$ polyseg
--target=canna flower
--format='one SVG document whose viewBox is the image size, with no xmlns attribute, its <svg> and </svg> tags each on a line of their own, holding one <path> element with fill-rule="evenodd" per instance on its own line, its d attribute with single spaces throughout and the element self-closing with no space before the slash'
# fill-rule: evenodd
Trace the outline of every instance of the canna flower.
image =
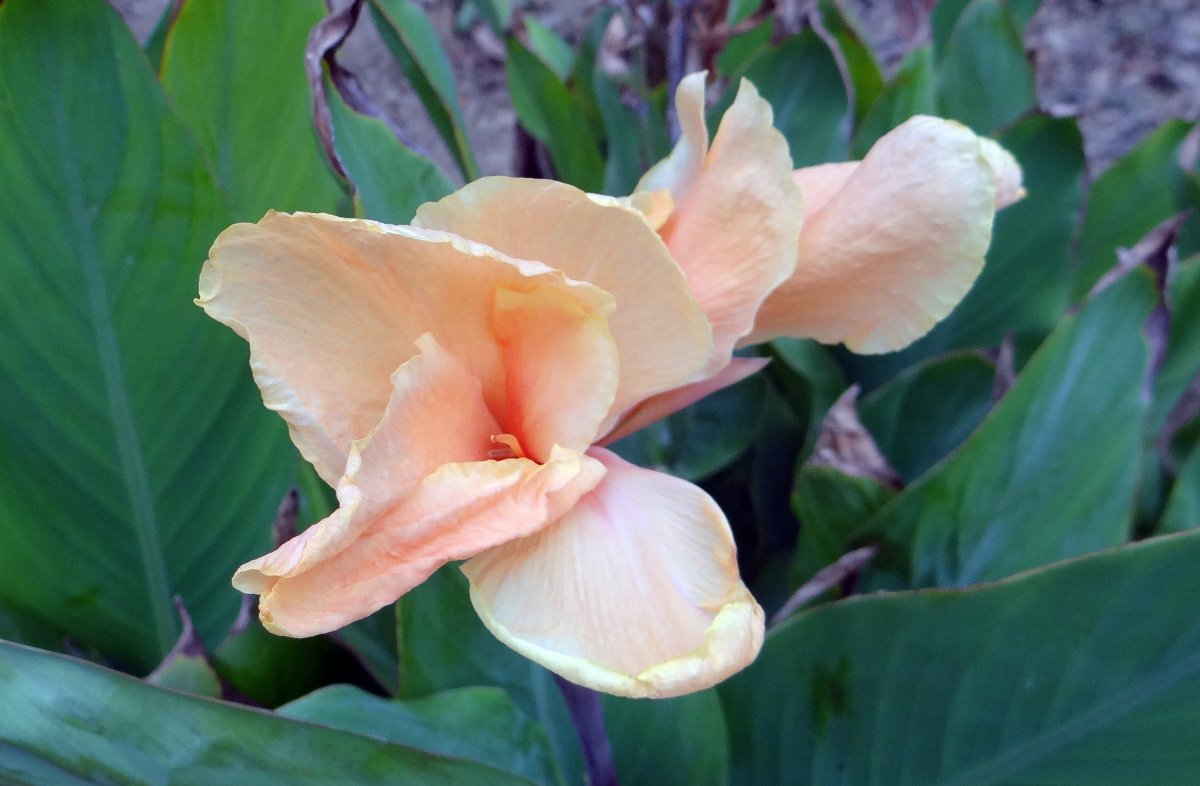
<svg viewBox="0 0 1200 786">
<path fill-rule="evenodd" d="M 707 493 L 689 482 L 631 465 L 602 446 L 762 367 L 762 360 L 732 357 L 733 348 L 778 335 L 806 335 L 872 352 L 910 342 L 949 311 L 977 273 L 988 243 L 998 184 L 1017 195 L 1020 175 L 1008 155 L 954 124 L 923 117 L 883 138 L 863 162 L 792 171 L 785 140 L 771 125 L 771 109 L 745 81 L 710 145 L 703 118 L 703 74 L 685 79 L 676 97 L 684 136 L 628 199 L 601 198 L 552 181 L 487 177 L 419 210 L 411 227 L 311 214 L 268 214 L 260 223 L 230 226 L 216 241 L 201 275 L 199 305 L 250 342 L 252 368 L 266 405 L 281 414 L 299 451 L 337 491 L 339 509 L 278 549 L 239 568 L 234 586 L 260 596 L 260 616 L 269 631 L 295 637 L 329 632 L 393 602 L 447 562 L 462 560 L 474 607 L 491 632 L 513 649 L 576 683 L 624 696 L 674 696 L 708 687 L 751 662 L 763 642 L 763 612 L 738 576 L 735 546 L 725 517 Z"/>
</svg>

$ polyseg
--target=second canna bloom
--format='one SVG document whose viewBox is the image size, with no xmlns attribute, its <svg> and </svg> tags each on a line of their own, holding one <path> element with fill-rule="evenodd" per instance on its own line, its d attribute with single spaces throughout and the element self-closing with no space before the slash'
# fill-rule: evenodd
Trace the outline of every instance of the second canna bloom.
<svg viewBox="0 0 1200 786">
<path fill-rule="evenodd" d="M 393 602 L 447 562 L 463 560 L 474 606 L 489 629 L 510 647 L 572 681 L 617 695 L 666 697 L 706 688 L 750 663 L 763 643 L 763 613 L 740 579 L 729 524 L 711 497 L 691 483 L 627 463 L 602 446 L 761 368 L 762 361 L 732 357 L 733 348 L 780 335 L 808 336 L 861 351 L 895 350 L 917 338 L 952 309 L 980 271 L 995 209 L 1020 195 L 1020 171 L 1005 151 L 954 123 L 918 117 L 885 137 L 863 161 L 793 171 L 784 138 L 771 126 L 771 108 L 746 81 L 710 143 L 703 119 L 704 74 L 685 78 L 676 97 L 684 136 L 670 156 L 650 171 L 629 199 L 598 197 L 552 181 L 487 177 L 420 209 L 411 227 L 311 214 L 270 214 L 257 224 L 235 224 L 219 236 L 202 273 L 199 304 L 250 342 L 252 367 L 267 406 L 282 414 L 301 453 L 336 490 L 340 508 L 276 550 L 241 567 L 234 586 L 260 596 L 260 618 L 276 634 L 307 636 L 334 630 Z"/>
</svg>

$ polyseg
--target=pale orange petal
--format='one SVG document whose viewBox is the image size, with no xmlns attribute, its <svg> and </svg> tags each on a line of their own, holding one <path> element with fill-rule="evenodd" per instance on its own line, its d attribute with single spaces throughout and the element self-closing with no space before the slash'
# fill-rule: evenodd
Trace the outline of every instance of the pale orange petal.
<svg viewBox="0 0 1200 786">
<path fill-rule="evenodd" d="M 563 288 L 595 312 L 611 309 L 611 298 L 595 286 L 567 280 L 562 273 L 540 264 L 511 259 L 487 247 L 444 233 L 313 214 L 269 214 L 256 225 L 238 224 L 224 231 L 214 244 L 201 276 L 199 306 L 250 341 L 252 367 L 266 405 L 286 418 L 294 443 L 328 483 L 334 484 L 343 474 L 352 441 L 367 435 L 379 421 L 391 393 L 390 373 L 416 353 L 414 342 L 423 332 L 434 331 L 448 351 L 461 358 L 480 380 L 492 411 L 504 411 L 502 358 L 489 330 L 494 292 L 499 286 L 525 292 L 542 285 Z"/>
<path fill-rule="evenodd" d="M 726 364 L 737 341 L 751 329 L 757 310 L 770 291 L 787 278 L 795 265 L 795 251 L 803 220 L 800 191 L 793 181 L 790 155 L 785 138 L 772 126 L 772 109 L 748 81 L 742 81 L 736 99 L 726 112 L 710 147 L 703 121 L 703 73 L 683 79 L 676 96 L 677 113 L 681 119 L 682 135 L 672 155 L 651 170 L 639 184 L 637 191 L 669 190 L 674 201 L 674 211 L 660 229 L 667 246 L 686 274 L 691 288 L 713 326 L 714 351 L 705 372 L 712 375 Z"/>
<path fill-rule="evenodd" d="M 598 486 L 561 518 L 537 534 L 484 552 L 462 566 L 471 583 L 472 602 L 490 631 L 513 649 L 574 682 L 617 695 L 665 697 L 705 689 L 748 664 L 761 648 L 764 614 L 739 579 L 734 544 L 725 518 L 713 500 L 698 487 L 677 478 L 636 467 L 600 448 L 590 451 L 609 470 Z"/>
<path fill-rule="evenodd" d="M 1013 155 L 996 142 L 986 137 L 980 137 L 982 151 L 996 178 L 996 208 L 1000 209 L 1021 200 L 1027 194 L 1022 184 L 1023 176 L 1021 168 Z"/>
<path fill-rule="evenodd" d="M 845 184 L 859 166 L 859 162 L 838 162 L 805 167 L 793 171 L 793 179 L 802 192 L 803 208 L 806 219 L 818 213 Z"/>
<path fill-rule="evenodd" d="M 559 449 L 544 466 L 523 458 L 444 465 L 425 479 L 396 505 L 367 522 L 362 535 L 340 552 L 303 573 L 277 579 L 263 591 L 258 608 L 265 628 L 280 635 L 304 637 L 334 630 L 390 604 L 448 562 L 467 558 L 484 549 L 537 531 L 574 504 L 578 497 L 594 487 L 604 472 L 603 466 L 589 457 Z"/>
<path fill-rule="evenodd" d="M 618 351 L 604 316 L 588 310 L 563 290 L 544 287 L 527 293 L 498 289 L 492 318 L 494 333 L 502 348 L 508 404 L 506 427 L 515 435 L 524 454 L 537 461 L 545 461 L 556 444 L 582 453 L 597 436 L 598 430 L 612 406 L 618 386 Z"/>
<path fill-rule="evenodd" d="M 974 133 L 958 123 L 924 116 L 910 119 L 879 141 L 819 212 L 810 214 L 800 239 L 796 272 L 771 295 L 759 312 L 754 332 L 742 342 L 748 344 L 783 335 L 810 337 L 828 343 L 842 342 L 856 352 L 875 353 L 900 349 L 925 333 L 963 298 L 980 271 L 990 239 L 996 199 L 995 176 Z"/>
<path fill-rule="evenodd" d="M 592 198 L 576 188 L 552 181 L 493 177 L 478 180 L 440 201 L 423 205 L 418 211 L 414 224 L 464 235 L 518 258 L 536 260 L 561 270 L 570 278 L 591 283 L 615 296 L 616 311 L 609 316 L 609 326 L 620 355 L 620 378 L 613 409 L 617 413 L 650 395 L 693 380 L 710 356 L 712 346 L 708 322 L 692 295 L 684 277 L 658 236 L 646 225 L 640 213 L 609 198 Z"/>
<path fill-rule="evenodd" d="M 741 381 L 765 367 L 770 361 L 766 358 L 750 358 L 734 357 L 727 366 L 715 375 L 699 382 L 677 388 L 650 398 L 630 411 L 611 432 L 603 437 L 599 444 L 610 444 L 684 408 L 717 391 Z"/>
<path fill-rule="evenodd" d="M 368 523 L 409 494 L 425 477 L 444 464 L 484 459 L 492 445 L 490 437 L 502 430 L 484 403 L 480 383 L 461 362 L 447 353 L 429 333 L 416 341 L 421 354 L 408 360 L 391 376 L 392 394 L 380 423 L 372 434 L 352 444 L 346 474 L 338 484 L 339 509 L 268 554 L 242 566 L 234 577 L 234 586 L 245 592 L 262 593 L 278 578 L 300 574 L 341 551 L 361 533 Z"/>
</svg>

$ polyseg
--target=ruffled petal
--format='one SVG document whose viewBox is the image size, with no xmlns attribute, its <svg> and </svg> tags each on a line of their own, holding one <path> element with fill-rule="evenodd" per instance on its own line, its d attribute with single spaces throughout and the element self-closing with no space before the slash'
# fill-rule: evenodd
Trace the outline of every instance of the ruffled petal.
<svg viewBox="0 0 1200 786">
<path fill-rule="evenodd" d="M 911 119 L 880 139 L 820 211 L 810 214 L 800 239 L 796 272 L 768 298 L 759 312 L 754 331 L 741 342 L 749 344 L 784 335 L 810 337 L 828 343 L 843 342 L 855 352 L 874 353 L 898 350 L 923 335 L 950 312 L 969 289 L 981 269 L 990 238 L 996 203 L 996 177 L 976 135 L 959 123 L 923 116 Z"/>
<path fill-rule="evenodd" d="M 412 491 L 428 475 L 444 464 L 483 459 L 492 446 L 490 438 L 502 430 L 484 403 L 480 383 L 461 362 L 445 351 L 432 335 L 426 334 L 416 341 L 420 354 L 407 361 L 391 376 L 392 394 L 380 423 L 371 435 L 352 443 L 346 473 L 338 485 L 339 509 L 266 555 L 241 566 L 234 578 L 234 585 L 243 592 L 264 593 L 278 578 L 298 575 L 337 554 L 355 540 L 369 523 Z"/>
<path fill-rule="evenodd" d="M 630 411 L 600 443 L 610 444 L 686 407 L 709 395 L 743 380 L 765 367 L 770 361 L 766 358 L 750 358 L 734 357 L 729 364 L 715 375 L 701 381 L 680 387 L 652 397 Z"/>
<path fill-rule="evenodd" d="M 484 395 L 495 412 L 505 407 L 502 361 L 490 327 L 494 291 L 502 287 L 524 292 L 543 285 L 564 289 L 588 308 L 601 313 L 612 308 L 611 296 L 588 284 L 569 280 L 560 272 L 540 264 L 512 259 L 490 248 L 445 233 L 321 215 L 269 213 L 259 224 L 237 224 L 220 234 L 201 273 L 199 306 L 250 341 L 252 367 L 266 405 L 284 416 L 296 445 L 329 484 L 336 483 L 344 471 L 352 442 L 367 435 L 379 421 L 391 394 L 390 374 L 416 353 L 414 341 L 429 330 L 483 382 Z"/>
<path fill-rule="evenodd" d="M 639 212 L 613 198 L 593 197 L 566 184 L 543 180 L 492 177 L 478 180 L 440 201 L 423 205 L 416 214 L 415 225 L 462 234 L 514 257 L 542 262 L 562 271 L 572 279 L 589 282 L 614 295 L 617 310 L 609 316 L 609 326 L 620 355 L 620 378 L 612 410 L 617 413 L 650 395 L 692 381 L 712 353 L 711 330 L 684 277 L 658 236 L 648 227 Z"/>
<path fill-rule="evenodd" d="M 772 126 L 772 109 L 745 79 L 709 147 L 703 119 L 704 74 L 693 74 L 682 81 L 675 97 L 683 135 L 670 156 L 647 173 L 637 187 L 639 193 L 668 188 L 674 202 L 674 211 L 659 230 L 713 326 L 714 351 L 706 368 L 706 376 L 716 372 L 727 363 L 737 340 L 751 330 L 757 309 L 769 293 L 792 273 L 803 218 L 800 191 L 793 181 L 790 155 L 785 138 Z"/>
<path fill-rule="evenodd" d="M 506 376 L 508 411 L 506 426 L 513 433 L 522 452 L 537 461 L 545 461 L 556 444 L 581 453 L 591 444 L 614 402 L 619 378 L 618 352 L 605 317 L 587 309 L 563 290 L 544 287 L 528 292 L 498 289 L 493 314 L 493 330 L 501 347 Z"/>
<path fill-rule="evenodd" d="M 603 465 L 587 456 L 557 448 L 544 466 L 525 458 L 450 464 L 436 469 L 394 507 L 368 519 L 361 535 L 339 553 L 302 573 L 276 579 L 262 592 L 259 605 L 260 618 L 267 630 L 280 635 L 304 637 L 334 630 L 390 604 L 449 561 L 468 558 L 483 549 L 535 532 L 556 518 L 596 484 L 604 473 Z"/>
<path fill-rule="evenodd" d="M 508 646 L 572 681 L 610 693 L 635 697 L 668 697 L 706 688 L 747 665 L 762 647 L 763 613 L 738 576 L 735 548 L 727 522 L 714 501 L 698 487 L 677 478 L 636 467 L 597 447 L 590 452 L 609 470 L 598 486 L 561 518 L 536 535 L 489 550 L 465 563 L 473 604 L 488 628 Z"/>
</svg>

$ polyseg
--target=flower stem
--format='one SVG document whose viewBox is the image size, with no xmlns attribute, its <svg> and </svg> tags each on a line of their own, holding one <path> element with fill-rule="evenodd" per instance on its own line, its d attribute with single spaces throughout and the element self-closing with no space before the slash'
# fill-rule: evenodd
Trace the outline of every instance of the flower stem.
<svg viewBox="0 0 1200 786">
<path fill-rule="evenodd" d="M 588 774 L 588 786 L 619 786 L 612 755 L 611 746 L 605 729 L 601 699 L 597 692 L 570 682 L 554 674 L 555 680 L 567 705 L 580 742 Z"/>
</svg>

